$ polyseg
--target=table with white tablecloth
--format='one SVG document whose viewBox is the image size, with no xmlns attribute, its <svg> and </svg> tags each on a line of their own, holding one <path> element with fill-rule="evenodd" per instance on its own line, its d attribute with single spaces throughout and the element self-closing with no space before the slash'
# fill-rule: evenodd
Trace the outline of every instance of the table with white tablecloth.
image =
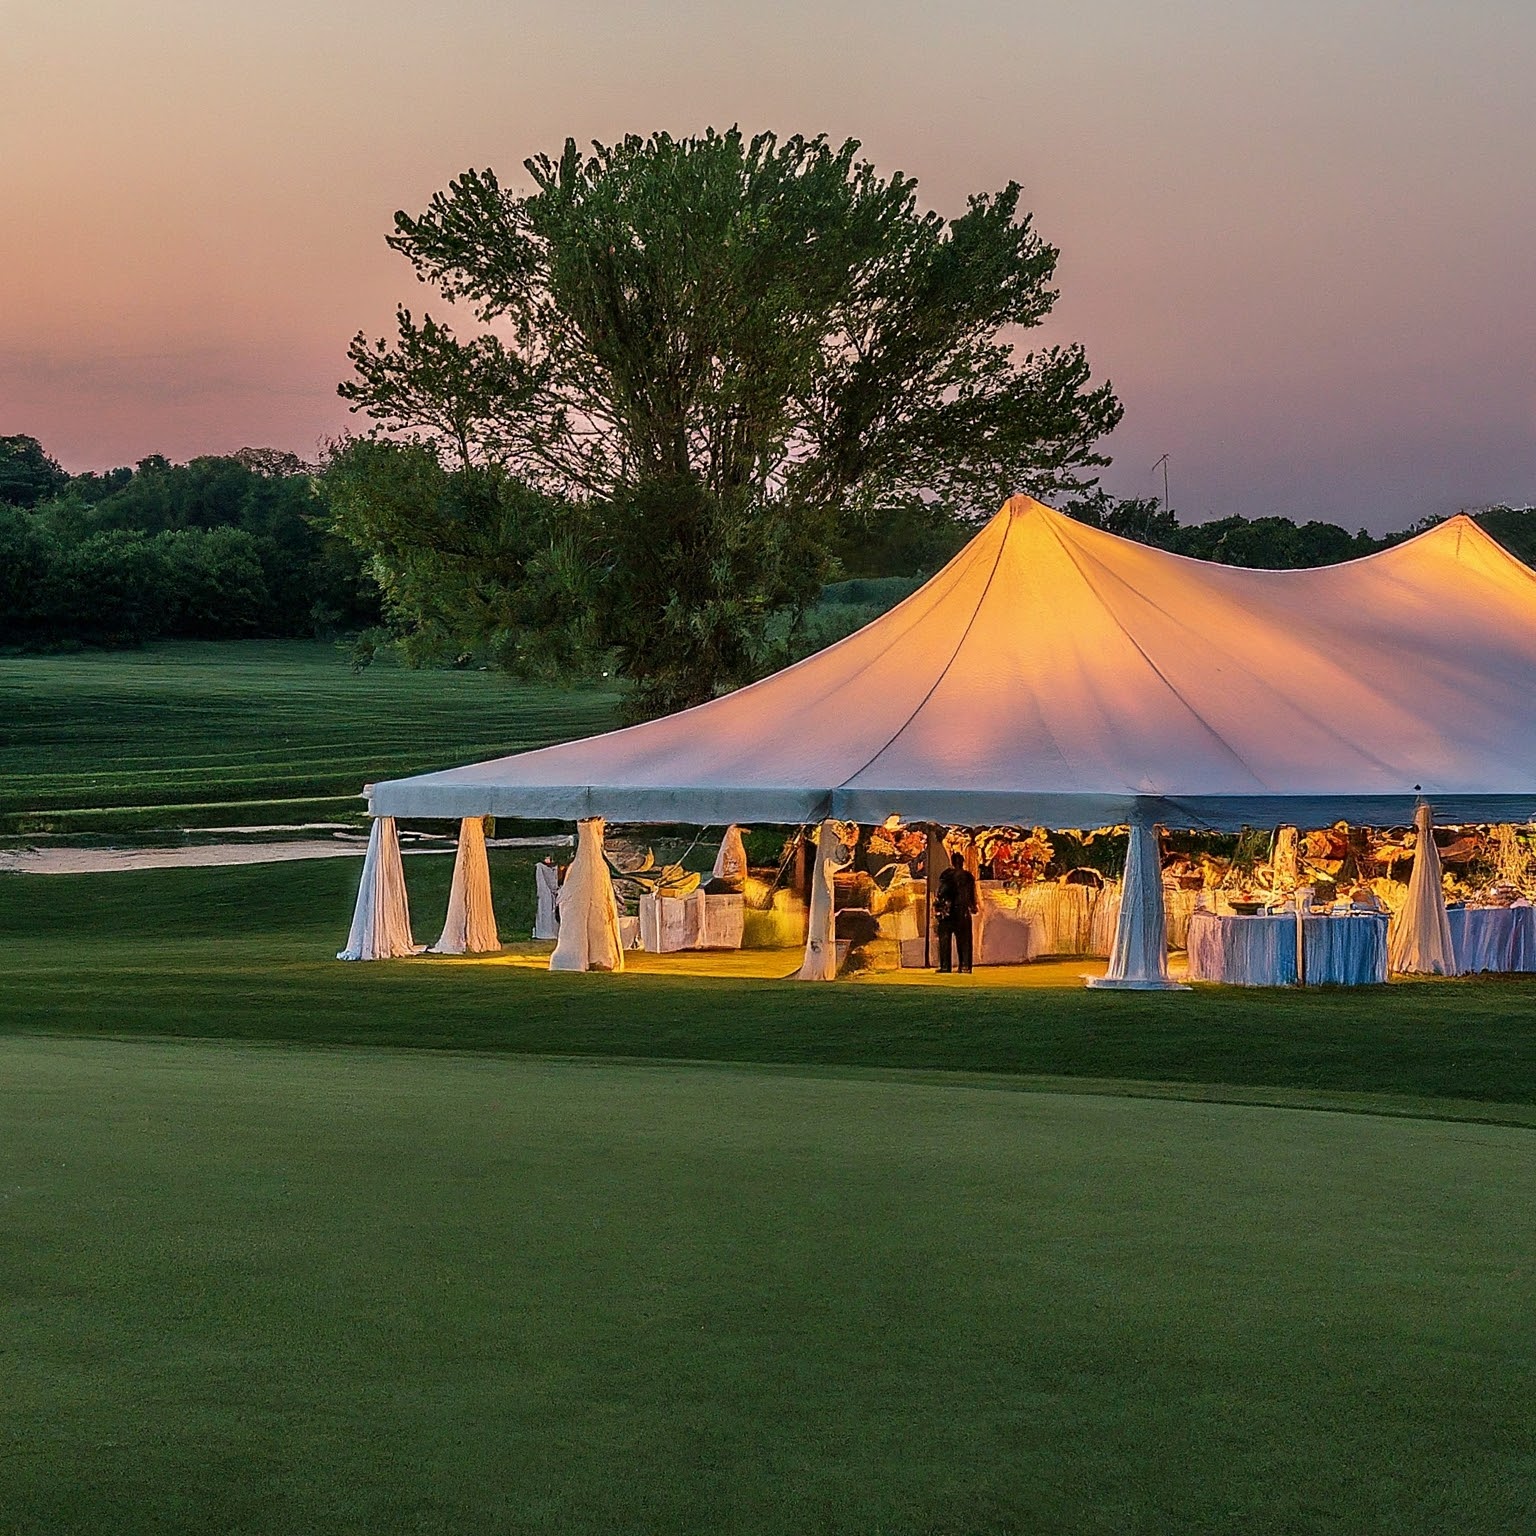
<svg viewBox="0 0 1536 1536">
<path fill-rule="evenodd" d="M 1297 918 L 1295 914 L 1221 915 L 1197 910 L 1189 919 L 1187 939 L 1188 978 L 1239 985 L 1277 986 L 1297 983 Z M 1365 985 L 1387 981 L 1387 919 L 1383 913 L 1305 914 L 1301 919 L 1306 981 L 1311 984 Z"/>
<path fill-rule="evenodd" d="M 1029 962 L 1048 951 L 1045 925 L 1035 904 L 1029 900 L 1029 889 L 1014 894 L 990 882 L 981 884 L 974 930 L 974 963 L 978 965 L 1016 964 Z"/>
<path fill-rule="evenodd" d="M 1039 955 L 1106 958 L 1111 952 L 1122 897 L 1119 882 L 1108 881 L 1102 886 L 1044 881 L 1027 884 L 1012 893 L 1000 882 L 981 881 L 978 888 L 983 909 L 990 899 L 1005 903 L 1011 911 L 1025 913 L 1039 920 L 1042 932 Z M 1169 948 L 1184 948 L 1188 919 L 1195 908 L 1198 892 L 1179 889 L 1165 889 Z"/>
<path fill-rule="evenodd" d="M 654 954 L 696 949 L 739 949 L 742 944 L 744 921 L 744 898 L 737 894 L 710 894 L 697 890 L 686 897 L 673 897 L 652 893 L 641 896 L 639 907 L 639 947 Z"/>
<path fill-rule="evenodd" d="M 1051 881 L 1032 882 L 1010 890 L 1002 882 L 981 881 L 978 888 L 982 916 L 992 907 L 1007 913 L 1013 922 L 1028 917 L 1039 930 L 1034 954 L 1072 956 L 1097 954 L 1096 944 L 1103 943 L 1102 953 L 1107 954 L 1118 906 L 1118 887 L 1112 884 L 1101 890 L 1092 886 Z"/>
<path fill-rule="evenodd" d="M 1536 971 L 1536 907 L 1523 904 L 1506 907 L 1452 907 L 1447 913 L 1457 974 L 1525 972 Z"/>
</svg>

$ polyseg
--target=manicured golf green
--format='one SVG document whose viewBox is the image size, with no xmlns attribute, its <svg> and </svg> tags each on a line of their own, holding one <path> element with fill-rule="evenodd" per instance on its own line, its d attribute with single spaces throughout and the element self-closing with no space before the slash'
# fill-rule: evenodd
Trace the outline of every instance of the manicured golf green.
<svg viewBox="0 0 1536 1536">
<path fill-rule="evenodd" d="M 358 812 L 358 790 L 370 780 L 495 756 L 605 729 L 615 720 L 613 694 L 525 685 L 477 669 L 416 671 L 381 663 L 355 675 L 337 644 L 287 642 L 165 642 L 132 652 L 0 657 L 0 832 L 37 830 L 115 832 L 140 828 L 294 822 Z"/>
<path fill-rule="evenodd" d="M 1222 1105 L 1034 1093 L 857 1075 L 177 1043 L 10 1039 L 0 1043 L 0 1165 L 5 1169 L 4 1528 L 24 1532 L 1073 1532 L 1519 1532 L 1531 1529 L 1536 1430 L 1530 1411 L 1536 1172 L 1528 1130 Z"/>
</svg>

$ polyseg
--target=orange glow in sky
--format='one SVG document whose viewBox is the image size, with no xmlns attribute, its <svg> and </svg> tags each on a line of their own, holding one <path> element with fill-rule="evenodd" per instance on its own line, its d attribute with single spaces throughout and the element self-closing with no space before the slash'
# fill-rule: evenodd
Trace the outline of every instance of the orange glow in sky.
<svg viewBox="0 0 1536 1536">
<path fill-rule="evenodd" d="M 398 299 L 420 309 L 425 295 L 383 241 L 396 207 L 416 210 L 460 169 L 488 164 L 519 185 L 523 157 L 577 139 L 728 124 L 859 137 L 879 167 L 916 174 L 931 205 L 955 213 L 968 193 L 1020 179 L 1041 233 L 1061 247 L 1059 307 L 1044 340 L 1081 339 L 1128 407 L 1105 483 L 1124 495 L 1161 490 L 1149 466 L 1169 452 L 1173 501 L 1185 516 L 1286 513 L 1384 529 L 1468 505 L 1536 498 L 1536 174 L 1530 150 L 1536 7 L 1523 0 L 1247 3 L 1243 0 L 1098 0 L 1046 6 L 1015 0 L 736 3 L 732 0 L 576 0 L 556 6 L 493 0 L 263 0 L 0 0 L 7 64 L 0 116 L 0 433 L 32 432 L 71 470 L 271 444 L 307 455 L 351 420 L 333 393 L 353 331 L 385 332 Z"/>
</svg>

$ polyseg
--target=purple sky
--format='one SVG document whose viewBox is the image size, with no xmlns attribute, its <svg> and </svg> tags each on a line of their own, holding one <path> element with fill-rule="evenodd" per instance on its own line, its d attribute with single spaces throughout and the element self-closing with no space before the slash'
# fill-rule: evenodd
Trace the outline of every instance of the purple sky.
<svg viewBox="0 0 1536 1536">
<path fill-rule="evenodd" d="M 333 392 L 354 330 L 386 331 L 397 298 L 420 308 L 423 293 L 382 240 L 396 207 L 415 209 L 463 167 L 489 164 L 520 184 L 522 158 L 564 140 L 730 124 L 859 137 L 877 166 L 916 174 L 931 205 L 958 212 L 967 193 L 1019 178 L 1042 234 L 1061 247 L 1061 301 L 1045 339 L 1082 339 L 1127 406 L 1105 483 L 1124 495 L 1153 491 L 1152 461 L 1169 452 L 1173 501 L 1186 518 L 1281 513 L 1385 529 L 1464 506 L 1536 499 L 1536 11 L 1526 0 L 1426 4 L 1119 0 L 1043 6 L 1009 0 L 693 3 L 340 0 L 0 0 L 8 63 L 0 132 L 0 432 L 32 432 L 72 470 L 269 444 L 308 454 L 350 420 Z"/>
</svg>

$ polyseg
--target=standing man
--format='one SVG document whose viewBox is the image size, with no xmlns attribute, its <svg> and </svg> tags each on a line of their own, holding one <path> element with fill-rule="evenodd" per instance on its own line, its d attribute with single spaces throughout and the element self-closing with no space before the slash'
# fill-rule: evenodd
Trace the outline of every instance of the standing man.
<svg viewBox="0 0 1536 1536">
<path fill-rule="evenodd" d="M 958 969 L 961 974 L 971 974 L 973 953 L 973 916 L 978 909 L 976 880 L 965 867 L 963 854 L 956 852 L 951 855 L 951 865 L 940 874 L 935 897 L 935 913 L 939 946 L 938 972 L 945 975 L 951 971 L 951 936 L 954 940 Z"/>
</svg>

